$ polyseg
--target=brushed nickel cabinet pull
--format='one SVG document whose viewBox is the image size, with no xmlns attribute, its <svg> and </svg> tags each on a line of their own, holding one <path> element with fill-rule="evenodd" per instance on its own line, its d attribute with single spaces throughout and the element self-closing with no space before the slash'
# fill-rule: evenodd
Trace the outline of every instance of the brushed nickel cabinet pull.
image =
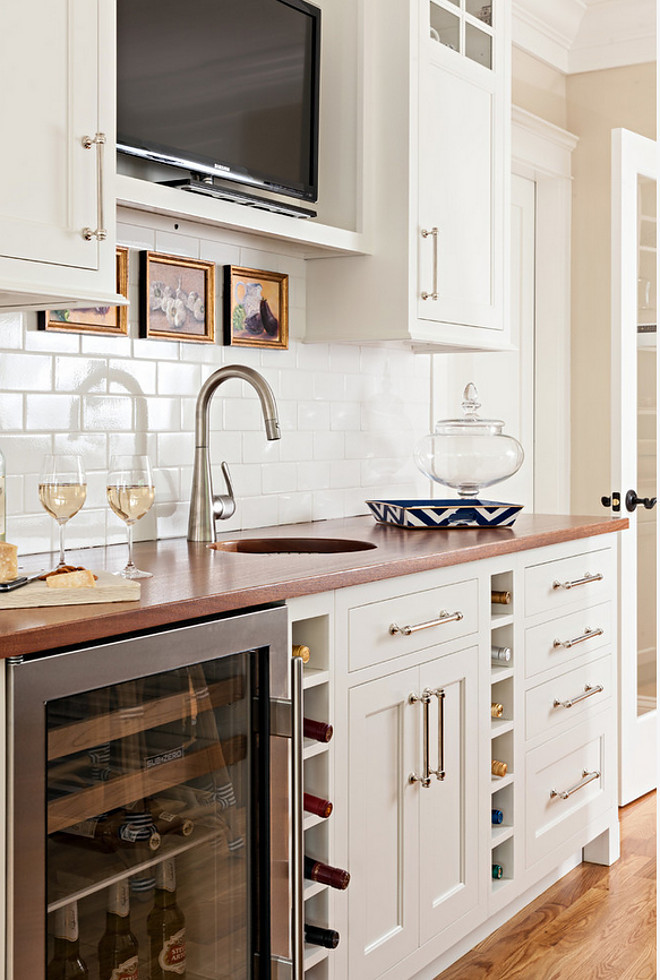
<svg viewBox="0 0 660 980">
<path fill-rule="evenodd" d="M 555 581 L 552 586 L 553 590 L 561 589 L 568 590 L 583 585 L 602 580 L 604 576 L 600 573 L 593 575 L 586 573 L 585 576 L 578 580 L 563 582 Z"/>
<path fill-rule="evenodd" d="M 304 890 L 303 875 L 304 871 L 303 778 L 303 724 L 304 704 L 303 681 L 303 660 L 299 657 L 292 657 L 291 662 L 291 718 L 292 740 L 291 765 L 291 854 L 292 887 L 291 891 L 292 913 L 291 918 L 292 980 L 303 980 L 304 970 Z"/>
<path fill-rule="evenodd" d="M 433 237 L 433 290 L 430 294 L 426 291 L 421 291 L 421 296 L 422 300 L 426 300 L 430 299 L 436 301 L 439 295 L 438 292 L 438 228 L 434 226 L 431 230 L 425 229 L 421 229 L 421 236 L 425 239 L 429 237 Z"/>
<path fill-rule="evenodd" d="M 431 691 L 427 688 L 419 695 L 411 694 L 408 699 L 410 704 L 422 703 L 423 713 L 423 771 L 421 776 L 414 772 L 410 774 L 409 779 L 410 783 L 420 782 L 423 788 L 429 788 L 431 782 L 429 735 L 429 708 L 432 696 Z"/>
<path fill-rule="evenodd" d="M 594 695 L 603 691 L 604 687 L 600 684 L 593 686 L 586 684 L 584 687 L 584 692 L 570 699 L 563 701 L 554 698 L 553 707 L 560 707 L 569 708 L 578 703 Z"/>
<path fill-rule="evenodd" d="M 104 226 L 104 197 L 103 190 L 104 180 L 103 157 L 103 149 L 106 142 L 106 137 L 104 133 L 98 133 L 93 137 L 85 136 L 82 140 L 82 146 L 88 150 L 96 146 L 97 178 L 97 229 L 86 227 L 81 230 L 84 240 L 90 241 L 95 237 L 99 242 L 107 239 L 107 230 Z"/>
<path fill-rule="evenodd" d="M 603 635 L 604 631 L 602 628 L 591 629 L 587 627 L 584 632 L 584 633 L 573 639 L 562 641 L 555 639 L 553 642 L 553 648 L 562 647 L 568 649 L 591 638 Z"/>
<path fill-rule="evenodd" d="M 450 622 L 459 621 L 463 619 L 463 613 L 459 611 L 450 614 L 443 610 L 437 619 L 413 625 L 407 625 L 401 627 L 394 623 L 390 624 L 389 631 L 390 635 L 401 635 L 408 636 L 416 632 L 427 629 L 443 625 Z"/>
<path fill-rule="evenodd" d="M 446 775 L 445 766 L 445 701 L 446 695 L 444 689 L 437 689 L 430 692 L 438 698 L 438 769 L 428 771 L 440 781 L 444 780 Z"/>
<path fill-rule="evenodd" d="M 553 789 L 550 792 L 550 798 L 554 798 L 567 799 L 576 792 L 585 787 L 594 780 L 599 779 L 601 775 L 601 771 L 590 771 L 583 770 L 581 780 L 577 783 L 568 789 L 557 791 Z"/>
</svg>

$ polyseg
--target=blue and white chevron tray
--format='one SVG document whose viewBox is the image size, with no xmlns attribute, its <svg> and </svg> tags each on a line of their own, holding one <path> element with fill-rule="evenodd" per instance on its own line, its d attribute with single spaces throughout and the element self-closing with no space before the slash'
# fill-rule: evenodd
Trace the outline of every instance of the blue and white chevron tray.
<svg viewBox="0 0 660 980">
<path fill-rule="evenodd" d="M 498 527 L 511 527 L 523 505 L 475 499 L 428 500 L 410 499 L 404 500 L 366 500 L 367 504 L 378 522 L 408 529 Z"/>
</svg>

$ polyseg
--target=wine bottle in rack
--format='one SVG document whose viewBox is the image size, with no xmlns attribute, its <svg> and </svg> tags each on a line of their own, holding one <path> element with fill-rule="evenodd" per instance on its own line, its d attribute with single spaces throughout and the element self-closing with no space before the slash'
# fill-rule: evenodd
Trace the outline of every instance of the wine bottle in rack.
<svg viewBox="0 0 660 980">
<path fill-rule="evenodd" d="M 506 775 L 508 767 L 506 762 L 496 760 L 492 760 L 491 765 L 491 774 L 502 777 Z"/>
<path fill-rule="evenodd" d="M 512 600 L 512 595 L 510 591 L 500 590 L 491 590 L 491 603 L 507 605 L 511 604 Z"/>
<path fill-rule="evenodd" d="M 194 822 L 180 810 L 181 804 L 174 800 L 171 807 L 164 801 L 150 800 L 148 804 L 154 826 L 161 836 L 172 833 L 188 838 L 194 830 Z"/>
<path fill-rule="evenodd" d="M 304 877 L 310 880 L 341 890 L 346 890 L 350 881 L 350 876 L 349 872 L 343 869 L 330 866 L 324 863 L 305 856 L 304 861 Z"/>
<path fill-rule="evenodd" d="M 511 648 L 504 646 L 491 646 L 491 659 L 492 663 L 497 664 L 509 663 L 511 660 Z"/>
<path fill-rule="evenodd" d="M 303 664 L 307 664 L 310 659 L 310 650 L 308 646 L 300 644 L 294 644 L 292 647 L 292 657 L 298 657 L 303 660 Z"/>
<path fill-rule="evenodd" d="M 333 808 L 332 802 L 304 792 L 304 810 L 320 817 L 326 818 L 331 815 Z"/>
<path fill-rule="evenodd" d="M 51 838 L 71 845 L 98 850 L 107 853 L 112 853 L 124 847 L 133 847 L 145 844 L 151 852 L 156 852 L 161 846 L 161 837 L 154 825 L 150 814 L 139 815 L 122 810 L 111 814 L 93 817 L 79 822 L 52 834 Z"/>
<path fill-rule="evenodd" d="M 80 956 L 77 903 L 73 902 L 55 911 L 53 917 L 54 953 L 53 958 L 47 966 L 47 980 L 84 980 L 89 977 L 89 972 L 86 964 Z"/>
<path fill-rule="evenodd" d="M 157 866 L 153 907 L 147 919 L 147 930 L 150 938 L 151 970 L 149 980 L 173 980 L 174 975 L 185 976 L 186 966 L 185 918 L 176 901 L 176 882 L 174 861 L 169 859 L 162 862 Z"/>
<path fill-rule="evenodd" d="M 492 825 L 499 825 L 503 823 L 503 814 L 502 810 L 498 809 L 491 809 L 491 821 Z"/>
<path fill-rule="evenodd" d="M 335 930 L 307 924 L 304 925 L 304 937 L 306 944 L 315 945 L 330 949 L 334 949 L 338 946 L 340 939 L 339 933 Z"/>
<path fill-rule="evenodd" d="M 503 718 L 503 704 L 494 702 L 491 705 L 491 718 Z"/>
<path fill-rule="evenodd" d="M 99 973 L 99 980 L 138 980 L 138 942 L 130 927 L 129 886 L 127 879 L 110 886 L 106 914 L 106 930 L 98 945 Z"/>
<path fill-rule="evenodd" d="M 327 723 L 317 721 L 311 719 L 303 718 L 303 731 L 304 737 L 313 740 L 326 743 L 330 741 L 333 735 L 333 726 Z"/>
<path fill-rule="evenodd" d="M 503 869 L 500 864 L 494 863 L 492 866 L 492 879 L 502 879 L 503 875 Z"/>
</svg>

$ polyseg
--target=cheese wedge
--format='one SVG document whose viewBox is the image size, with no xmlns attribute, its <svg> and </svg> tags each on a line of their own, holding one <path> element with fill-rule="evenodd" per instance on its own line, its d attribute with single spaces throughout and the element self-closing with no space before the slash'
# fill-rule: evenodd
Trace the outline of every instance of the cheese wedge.
<svg viewBox="0 0 660 980">
<path fill-rule="evenodd" d="M 18 577 L 17 554 L 17 546 L 6 542 L 0 542 L 0 583 L 12 581 Z"/>
<path fill-rule="evenodd" d="M 46 579 L 47 586 L 51 588 L 91 588 L 95 587 L 95 579 L 93 573 L 87 569 L 61 574 L 49 575 Z"/>
</svg>

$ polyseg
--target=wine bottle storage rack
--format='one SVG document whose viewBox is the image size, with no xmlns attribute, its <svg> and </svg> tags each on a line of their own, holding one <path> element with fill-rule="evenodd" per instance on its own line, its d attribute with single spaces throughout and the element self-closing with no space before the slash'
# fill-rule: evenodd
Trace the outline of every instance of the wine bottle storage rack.
<svg viewBox="0 0 660 980">
<path fill-rule="evenodd" d="M 515 667 L 516 657 L 514 623 L 514 612 L 516 605 L 516 596 L 513 570 L 502 570 L 490 576 L 490 591 L 510 594 L 510 603 L 490 603 L 490 647 L 507 648 L 512 652 L 508 662 L 491 661 L 490 684 L 490 701 L 503 706 L 502 718 L 491 718 L 491 759 L 507 762 L 507 774 L 501 778 L 491 774 L 491 809 L 502 810 L 503 822 L 490 828 L 490 865 L 488 869 L 491 896 L 495 897 L 513 881 L 515 875 L 516 843 L 515 810 L 516 795 L 515 774 L 516 684 Z M 503 870 L 503 877 L 497 880 L 491 876 L 493 864 L 500 864 Z"/>
<path fill-rule="evenodd" d="M 332 693 L 329 666 L 329 633 L 330 615 L 309 615 L 292 623 L 292 643 L 307 645 L 310 650 L 310 659 L 303 669 L 304 717 L 332 723 Z M 333 799 L 332 773 L 333 769 L 333 740 L 325 744 L 304 738 L 303 758 L 304 762 L 303 779 L 305 792 L 326 799 Z M 316 859 L 331 864 L 331 827 L 333 815 L 325 819 L 305 812 L 303 825 L 305 853 Z M 304 887 L 305 920 L 320 926 L 333 928 L 333 892 L 327 885 L 305 880 Z M 317 946 L 305 945 L 304 968 L 306 980 L 331 980 L 333 969 L 331 951 Z"/>
</svg>

